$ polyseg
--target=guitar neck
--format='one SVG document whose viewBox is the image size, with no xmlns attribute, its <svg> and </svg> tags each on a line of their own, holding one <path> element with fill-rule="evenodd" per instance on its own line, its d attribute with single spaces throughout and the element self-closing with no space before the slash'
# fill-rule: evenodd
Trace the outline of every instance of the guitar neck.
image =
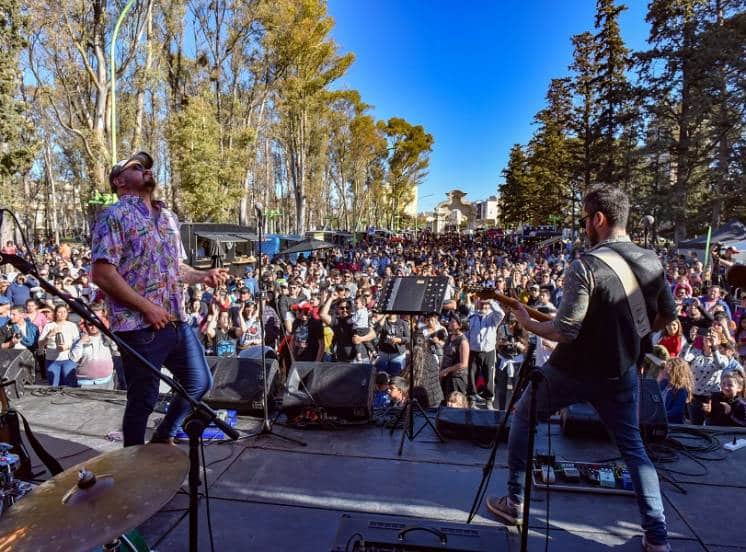
<svg viewBox="0 0 746 552">
<path fill-rule="evenodd" d="M 535 321 L 542 322 L 552 320 L 552 316 L 546 313 L 541 312 L 533 308 L 526 306 L 517 299 L 506 295 L 496 291 L 491 288 L 482 288 L 476 292 L 483 299 L 494 299 L 503 305 L 511 308 L 515 308 L 521 305 Z"/>
</svg>

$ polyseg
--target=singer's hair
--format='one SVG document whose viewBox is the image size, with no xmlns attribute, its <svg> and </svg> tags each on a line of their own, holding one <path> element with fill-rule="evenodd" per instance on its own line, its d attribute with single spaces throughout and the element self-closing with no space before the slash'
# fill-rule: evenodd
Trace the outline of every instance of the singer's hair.
<svg viewBox="0 0 746 552">
<path fill-rule="evenodd" d="M 584 197 L 583 202 L 584 207 L 587 214 L 592 216 L 595 212 L 602 212 L 606 217 L 610 226 L 615 228 L 626 229 L 629 211 L 629 199 L 626 193 L 618 187 L 607 185 L 598 185 L 591 188 Z"/>
</svg>

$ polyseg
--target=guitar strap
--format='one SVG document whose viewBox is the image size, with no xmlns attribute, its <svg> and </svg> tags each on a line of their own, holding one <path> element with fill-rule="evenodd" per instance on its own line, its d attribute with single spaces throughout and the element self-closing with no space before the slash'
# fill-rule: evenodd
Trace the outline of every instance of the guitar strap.
<svg viewBox="0 0 746 552">
<path fill-rule="evenodd" d="M 607 247 L 601 247 L 588 253 L 605 263 L 618 277 L 624 289 L 635 326 L 637 334 L 641 339 L 651 333 L 652 329 L 648 315 L 645 300 L 637 279 L 626 260 L 618 253 L 612 249 Z"/>
</svg>

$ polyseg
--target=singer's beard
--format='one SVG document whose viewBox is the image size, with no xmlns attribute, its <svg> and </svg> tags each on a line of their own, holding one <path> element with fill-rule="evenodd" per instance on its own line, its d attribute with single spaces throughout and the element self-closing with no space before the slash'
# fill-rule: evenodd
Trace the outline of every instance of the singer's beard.
<svg viewBox="0 0 746 552">
<path fill-rule="evenodd" d="M 155 189 L 157 185 L 154 178 L 151 175 L 150 177 L 143 180 L 143 184 L 144 188 L 152 193 Z"/>
</svg>

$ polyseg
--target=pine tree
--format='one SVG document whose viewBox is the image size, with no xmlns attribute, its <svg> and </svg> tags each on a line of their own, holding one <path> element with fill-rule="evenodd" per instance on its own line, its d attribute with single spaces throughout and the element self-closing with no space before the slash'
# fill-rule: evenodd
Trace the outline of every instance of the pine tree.
<svg viewBox="0 0 746 552">
<path fill-rule="evenodd" d="M 610 184 L 619 184 L 620 176 L 619 149 L 617 140 L 628 115 L 626 108 L 630 98 L 630 84 L 625 73 L 631 66 L 630 54 L 621 36 L 618 19 L 621 12 L 627 8 L 623 5 L 616 5 L 614 0 L 597 0 L 597 8 L 595 26 L 598 31 L 594 37 L 594 57 L 596 65 L 596 75 L 593 82 L 595 91 L 595 110 L 592 133 L 600 137 L 594 156 L 599 165 L 598 180 Z"/>
<path fill-rule="evenodd" d="M 520 144 L 515 144 L 511 149 L 507 167 L 502 172 L 505 181 L 499 188 L 500 202 L 500 215 L 502 223 L 505 227 L 515 227 L 530 220 L 536 191 L 529 172 L 528 157 Z"/>
<path fill-rule="evenodd" d="M 569 136 L 573 109 L 569 78 L 552 79 L 546 96 L 547 106 L 535 116 L 535 122 L 539 125 L 529 145 L 529 163 L 530 179 L 537 187 L 536 194 L 533 198 L 530 219 L 532 223 L 545 224 L 552 220 L 564 221 L 569 211 L 567 207 L 571 197 L 571 181 L 573 177 L 573 155 L 571 142 Z"/>
<path fill-rule="evenodd" d="M 578 141 L 578 145 L 575 149 L 574 181 L 582 181 L 582 190 L 588 189 L 594 180 L 597 169 L 597 163 L 594 156 L 598 139 L 593 123 L 593 118 L 595 110 L 594 85 L 594 79 L 598 70 L 595 58 L 593 34 L 586 32 L 572 37 L 573 51 L 573 62 L 569 68 L 573 71 L 574 75 L 572 82 L 573 90 L 578 99 L 571 124 Z"/>
</svg>

